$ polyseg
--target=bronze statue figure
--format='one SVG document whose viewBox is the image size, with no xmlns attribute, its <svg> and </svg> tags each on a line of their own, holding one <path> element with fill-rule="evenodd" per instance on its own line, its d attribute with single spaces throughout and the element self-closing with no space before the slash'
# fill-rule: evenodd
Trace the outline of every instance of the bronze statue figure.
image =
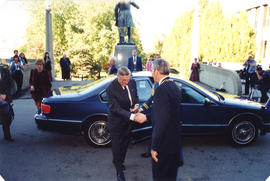
<svg viewBox="0 0 270 181">
<path fill-rule="evenodd" d="M 138 9 L 139 9 L 139 7 L 136 3 L 132 1 L 120 0 L 120 2 L 116 4 L 115 9 L 116 26 L 118 26 L 119 36 L 119 41 L 118 45 L 125 44 L 133 44 L 131 41 L 131 27 L 134 27 L 134 25 L 131 14 L 130 9 L 130 4 Z M 125 41 L 125 35 L 124 28 L 127 27 L 128 42 Z"/>
</svg>

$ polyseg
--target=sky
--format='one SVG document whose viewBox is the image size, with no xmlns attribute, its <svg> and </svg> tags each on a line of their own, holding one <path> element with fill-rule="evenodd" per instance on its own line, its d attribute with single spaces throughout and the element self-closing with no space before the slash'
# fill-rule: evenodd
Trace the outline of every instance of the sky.
<svg viewBox="0 0 270 181">
<path fill-rule="evenodd" d="M 154 44 L 158 38 L 161 38 L 163 34 L 167 35 L 170 31 L 175 21 L 179 16 L 185 12 L 190 10 L 195 7 L 199 0 L 133 0 L 141 9 L 131 8 L 133 19 L 141 37 L 144 50 L 148 52 L 153 48 Z M 27 27 L 27 23 L 29 20 L 29 16 L 27 12 L 25 7 L 21 5 L 22 2 L 26 3 L 30 0 L 0 0 L 0 20 L 1 24 L 0 31 L 0 58 L 6 58 L 11 57 L 14 49 L 18 49 L 21 45 L 25 43 L 25 32 Z M 258 3 L 265 2 L 265 0 L 209 0 L 212 1 L 218 1 L 221 3 L 224 13 L 229 14 L 255 6 L 254 3 Z"/>
</svg>

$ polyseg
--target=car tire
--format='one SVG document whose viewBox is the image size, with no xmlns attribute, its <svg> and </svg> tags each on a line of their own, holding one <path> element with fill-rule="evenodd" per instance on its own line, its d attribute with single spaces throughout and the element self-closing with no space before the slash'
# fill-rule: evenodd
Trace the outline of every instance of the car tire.
<svg viewBox="0 0 270 181">
<path fill-rule="evenodd" d="M 103 118 L 96 118 L 98 119 L 93 119 L 88 121 L 85 125 L 84 133 L 84 137 L 88 143 L 97 147 L 105 147 L 110 145 L 111 141 L 110 132 L 109 133 L 108 122 Z"/>
<path fill-rule="evenodd" d="M 238 120 L 233 123 L 230 128 L 230 138 L 233 144 L 240 145 L 247 145 L 251 143 L 255 142 L 256 139 L 258 134 L 258 127 L 253 119 L 248 117 L 246 117 Z"/>
</svg>

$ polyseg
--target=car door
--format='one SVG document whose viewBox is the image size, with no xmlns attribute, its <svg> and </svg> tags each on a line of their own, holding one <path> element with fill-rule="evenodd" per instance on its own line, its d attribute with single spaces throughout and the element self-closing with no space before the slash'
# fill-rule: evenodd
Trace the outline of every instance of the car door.
<svg viewBox="0 0 270 181">
<path fill-rule="evenodd" d="M 188 85 L 181 82 L 176 81 L 176 83 L 180 88 L 182 93 L 181 112 L 181 118 L 183 122 L 183 134 L 193 135 L 196 134 L 211 134 L 219 132 L 224 129 L 223 124 L 220 124 L 223 116 L 224 112 L 217 102 L 214 101 L 209 97 L 203 93 L 193 87 Z"/>
<path fill-rule="evenodd" d="M 147 101 L 152 95 L 152 81 L 148 78 L 135 78 L 137 88 L 137 92 L 139 100 L 140 105 L 141 105 Z M 141 124 L 134 122 L 134 128 L 132 131 L 133 141 L 135 142 L 139 142 L 144 140 L 148 138 L 150 138 L 152 130 L 151 120 L 148 120 L 148 121 L 142 124 Z M 150 112 L 149 113 L 150 115 Z"/>
</svg>

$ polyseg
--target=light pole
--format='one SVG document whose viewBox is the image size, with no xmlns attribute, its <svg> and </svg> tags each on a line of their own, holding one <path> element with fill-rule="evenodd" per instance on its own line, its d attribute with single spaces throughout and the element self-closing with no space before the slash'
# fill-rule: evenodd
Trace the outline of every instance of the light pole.
<svg viewBox="0 0 270 181">
<path fill-rule="evenodd" d="M 51 6 L 51 2 L 49 1 L 47 1 L 46 14 L 46 51 L 49 52 L 50 58 L 51 58 L 52 74 L 52 79 L 55 80 L 55 71 L 54 64 L 53 47 L 52 30 L 52 23 Z"/>
<path fill-rule="evenodd" d="M 198 57 L 199 55 L 199 36 L 200 30 L 199 32 L 200 22 L 200 18 L 199 9 L 200 11 L 199 1 L 197 1 L 195 8 L 194 14 L 193 17 L 193 23 L 192 34 L 192 38 L 191 53 L 190 66 L 190 68 L 194 60 L 194 58 L 200 58 Z"/>
</svg>

